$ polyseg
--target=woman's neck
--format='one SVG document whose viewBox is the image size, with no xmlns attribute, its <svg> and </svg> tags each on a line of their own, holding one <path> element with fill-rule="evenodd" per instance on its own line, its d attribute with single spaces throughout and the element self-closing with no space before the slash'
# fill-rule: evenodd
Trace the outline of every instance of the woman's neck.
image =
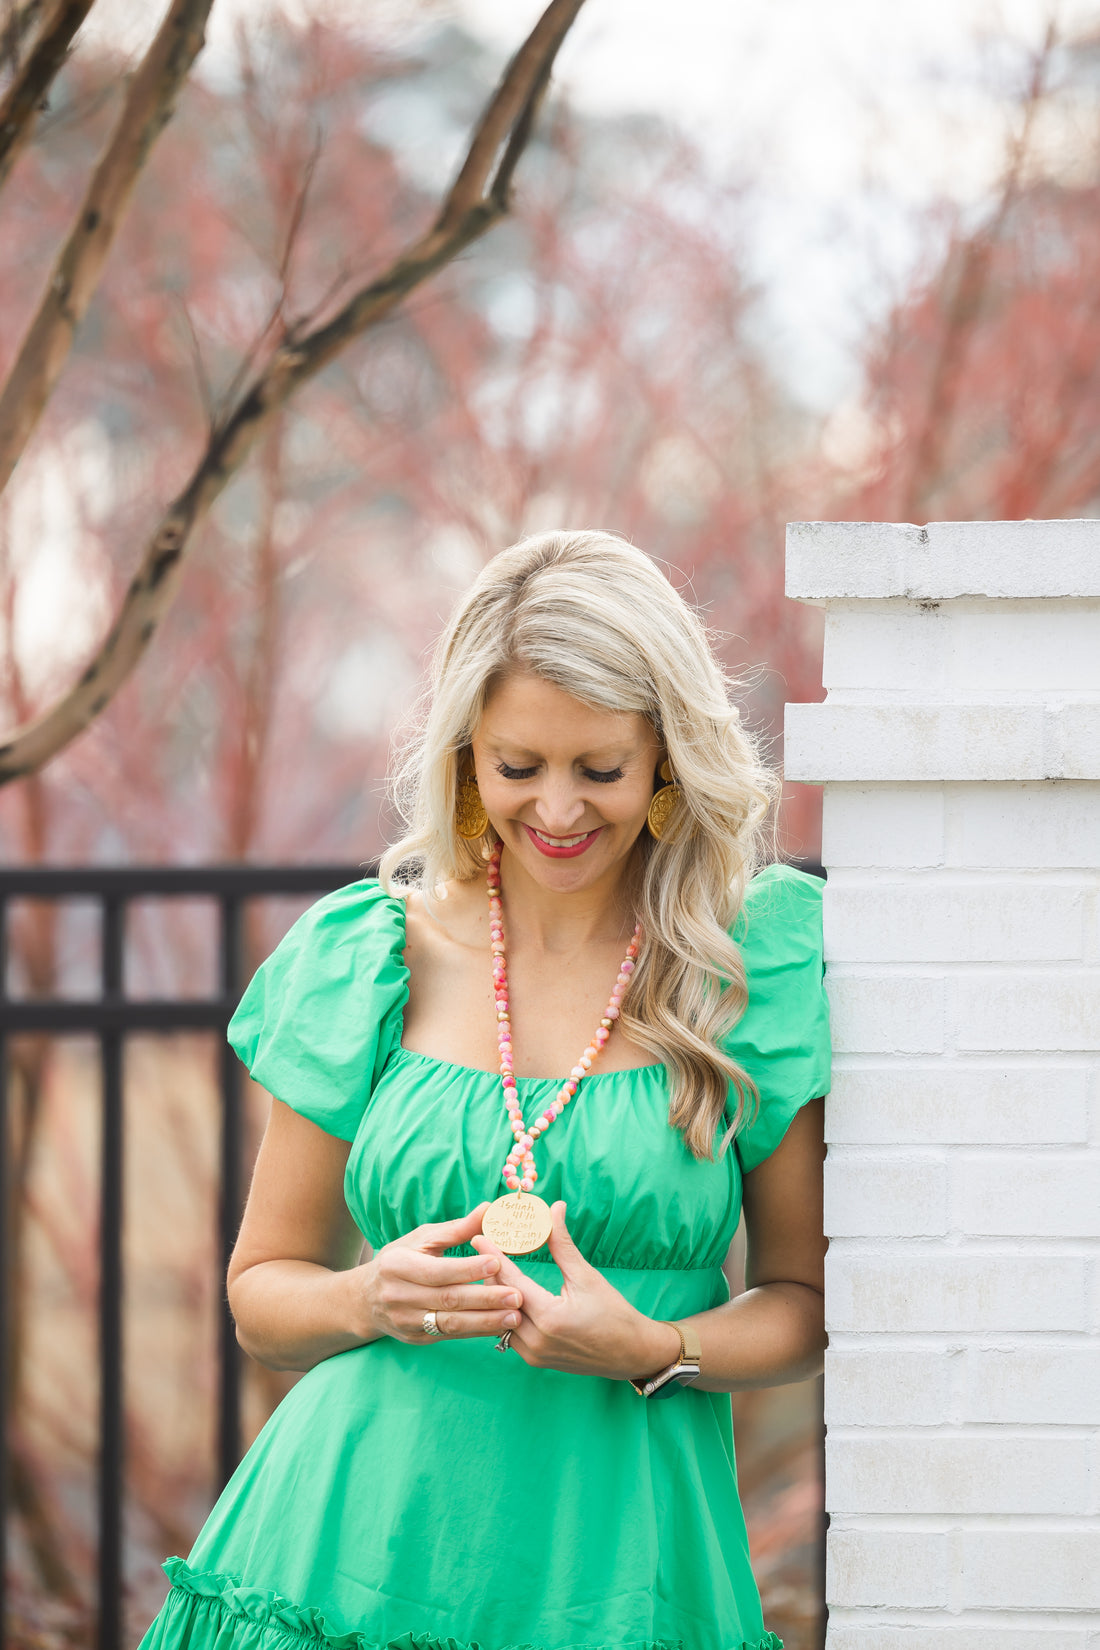
<svg viewBox="0 0 1100 1650">
<path fill-rule="evenodd" d="M 516 943 L 550 953 L 572 954 L 589 944 L 628 941 L 636 919 L 631 895 L 632 877 L 624 873 L 612 874 L 574 893 L 549 889 L 539 884 L 507 850 L 501 859 L 501 883 L 505 928 L 510 947 Z"/>
</svg>

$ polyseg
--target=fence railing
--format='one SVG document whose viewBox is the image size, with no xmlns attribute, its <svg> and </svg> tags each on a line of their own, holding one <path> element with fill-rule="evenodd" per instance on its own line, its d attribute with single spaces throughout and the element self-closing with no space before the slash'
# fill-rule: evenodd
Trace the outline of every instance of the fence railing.
<svg viewBox="0 0 1100 1650">
<path fill-rule="evenodd" d="M 10 1196 L 7 1039 L 15 1033 L 92 1034 L 98 1039 L 101 1088 L 98 1327 L 99 1399 L 97 1609 L 97 1650 L 120 1650 L 123 1621 L 124 1418 L 122 1333 L 124 1176 L 123 1047 L 129 1032 L 224 1031 L 243 990 L 242 916 L 246 902 L 271 897 L 320 894 L 371 873 L 371 869 L 349 865 L 252 866 L 243 864 L 193 867 L 97 867 L 0 869 L 0 1093 L 5 1107 L 0 1142 L 0 1322 L 6 1349 L 17 1278 L 13 1278 L 8 1242 L 12 1203 Z M 217 991 L 205 998 L 131 998 L 125 993 L 126 912 L 131 901 L 151 897 L 213 899 L 218 912 Z M 100 914 L 99 994 L 89 999 L 12 997 L 8 993 L 8 913 L 13 900 L 62 901 L 93 900 Z M 241 1359 L 222 1284 L 242 1211 L 241 1066 L 223 1036 L 220 1061 L 219 1302 L 217 1472 L 220 1487 L 232 1473 L 241 1455 Z M 10 1504 L 7 1426 L 0 1443 L 4 1515 L 0 1527 L 0 1626 L 6 1627 L 7 1514 Z M 0 1426 L 9 1415 L 8 1355 L 0 1360 Z"/>
</svg>

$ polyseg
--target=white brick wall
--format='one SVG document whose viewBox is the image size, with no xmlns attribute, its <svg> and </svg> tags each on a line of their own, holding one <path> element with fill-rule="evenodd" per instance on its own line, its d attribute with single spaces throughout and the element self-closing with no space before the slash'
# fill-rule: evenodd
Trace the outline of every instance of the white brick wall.
<svg viewBox="0 0 1100 1650">
<path fill-rule="evenodd" d="M 823 857 L 829 872 L 825 921 L 837 1070 L 827 1109 L 826 1213 L 828 1350 L 826 1370 L 829 1650 L 1100 1650 L 1100 521 L 905 525 L 807 523 L 788 529 L 788 593 L 826 607 L 825 703 L 787 707 L 787 775 L 824 784 Z"/>
</svg>

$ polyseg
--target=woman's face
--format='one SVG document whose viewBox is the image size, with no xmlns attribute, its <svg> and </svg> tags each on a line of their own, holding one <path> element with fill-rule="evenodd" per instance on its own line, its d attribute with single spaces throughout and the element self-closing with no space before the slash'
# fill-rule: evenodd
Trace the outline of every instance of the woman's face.
<svg viewBox="0 0 1100 1650">
<path fill-rule="evenodd" d="M 654 790 L 654 776 L 664 751 L 644 715 L 593 708 L 537 676 L 519 672 L 505 676 L 490 695 L 472 744 L 478 788 L 492 825 L 505 847 L 540 885 L 562 892 L 581 890 L 622 874 L 644 824 Z"/>
</svg>

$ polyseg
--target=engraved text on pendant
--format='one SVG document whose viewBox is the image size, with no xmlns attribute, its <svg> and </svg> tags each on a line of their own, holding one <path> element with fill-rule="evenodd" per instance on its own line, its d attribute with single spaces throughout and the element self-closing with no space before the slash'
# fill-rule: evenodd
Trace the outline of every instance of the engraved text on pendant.
<svg viewBox="0 0 1100 1650">
<path fill-rule="evenodd" d="M 525 1192 L 515 1192 L 498 1197 L 485 1212 L 482 1222 L 482 1233 L 508 1255 L 521 1255 L 531 1253 L 545 1244 L 552 1229 L 552 1218 L 549 1206 L 538 1196 Z"/>
</svg>

